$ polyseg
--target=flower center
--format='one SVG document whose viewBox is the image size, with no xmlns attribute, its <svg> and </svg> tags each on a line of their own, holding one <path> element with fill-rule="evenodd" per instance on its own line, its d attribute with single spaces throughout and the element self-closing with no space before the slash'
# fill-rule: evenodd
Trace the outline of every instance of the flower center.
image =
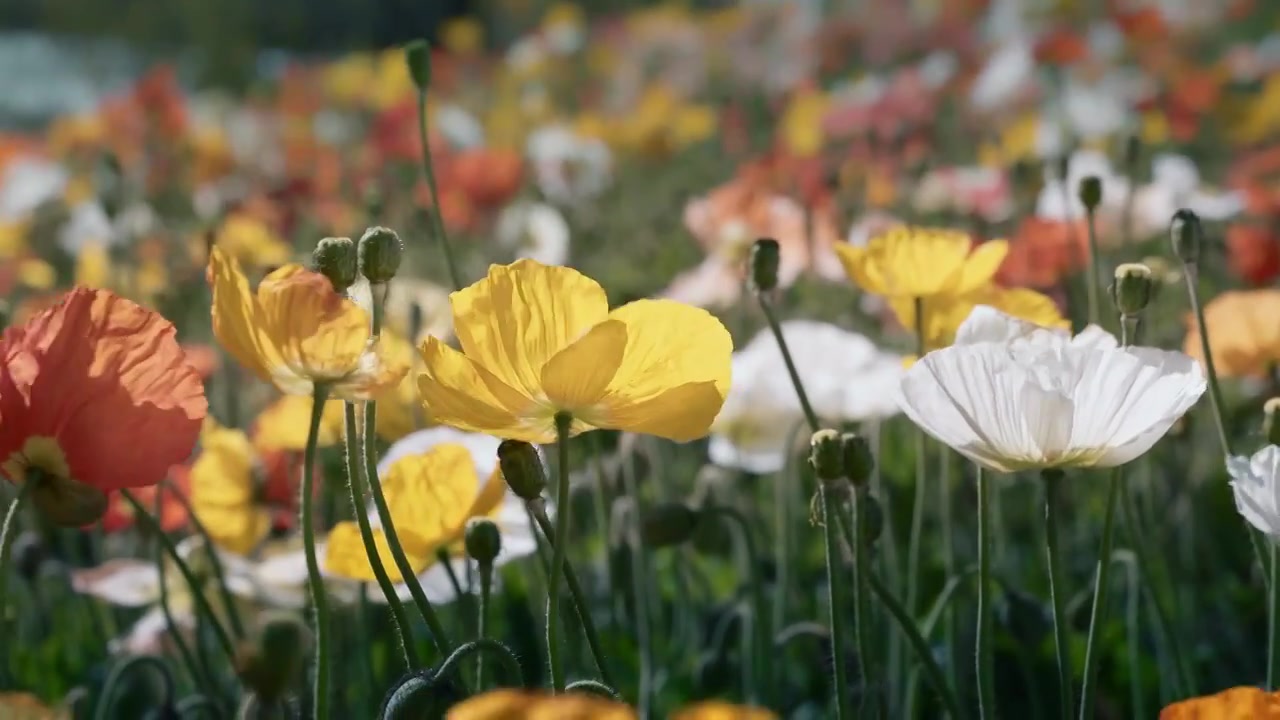
<svg viewBox="0 0 1280 720">
<path fill-rule="evenodd" d="M 27 439 L 22 448 L 15 452 L 0 465 L 0 469 L 15 483 L 22 483 L 29 480 L 37 481 L 46 476 L 58 478 L 70 479 L 70 470 L 64 454 L 55 439 L 47 436 L 34 436 Z"/>
</svg>

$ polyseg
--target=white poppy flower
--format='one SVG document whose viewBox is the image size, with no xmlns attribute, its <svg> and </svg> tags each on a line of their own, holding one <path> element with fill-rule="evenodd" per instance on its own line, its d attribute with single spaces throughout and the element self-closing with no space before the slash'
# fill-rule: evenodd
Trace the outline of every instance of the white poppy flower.
<svg viewBox="0 0 1280 720">
<path fill-rule="evenodd" d="M 529 258 L 545 265 L 563 265 L 569 261 L 570 229 L 565 217 L 555 207 L 542 203 L 521 201 L 507 206 L 500 213 L 496 224 L 495 233 L 499 245 L 514 251 L 517 258 Z"/>
<path fill-rule="evenodd" d="M 971 86 L 969 99 L 972 106 L 979 111 L 991 111 L 1004 107 L 1026 87 L 1035 81 L 1035 62 L 1030 42 L 1023 37 L 1007 43 L 992 53 Z"/>
<path fill-rule="evenodd" d="M 719 415 L 713 423 L 709 449 L 711 460 L 719 465 L 761 474 L 780 470 L 792 448 L 787 447 L 788 436 L 804 416 L 775 337 L 766 329 L 733 356 L 733 384 Z M 815 413 L 830 421 L 862 421 L 882 418 L 897 414 L 896 389 L 903 372 L 902 357 L 880 351 L 868 338 L 824 322 L 794 320 L 782 323 L 782 331 Z"/>
<path fill-rule="evenodd" d="M 978 306 L 959 328 L 954 346 L 929 353 L 909 369 L 901 384 L 901 409 L 928 434 L 985 467 L 1004 472 L 1032 469 L 1078 467 L 1109 467 L 1124 464 L 1145 453 L 1201 396 L 1207 386 L 1201 366 L 1184 353 L 1143 347 L 1119 347 L 1115 337 L 1093 325 L 1073 338 L 1065 331 L 1044 328 L 1006 315 L 990 307 Z"/>
<path fill-rule="evenodd" d="M 1143 238 L 1167 230 L 1172 215 L 1182 208 L 1191 209 L 1204 219 L 1219 221 L 1228 220 L 1244 211 L 1245 203 L 1241 193 L 1217 191 L 1203 187 L 1195 162 L 1186 156 L 1163 152 L 1152 159 L 1152 182 L 1135 189 L 1133 201 L 1133 221 L 1135 234 Z"/>
<path fill-rule="evenodd" d="M 530 133 L 526 143 L 526 152 L 531 162 L 538 187 L 548 200 L 562 204 L 569 204 L 597 197 L 609 187 L 612 181 L 612 155 L 607 145 L 599 139 L 583 136 L 567 126 L 556 124 L 541 127 Z"/>
<path fill-rule="evenodd" d="M 1101 215 L 1119 213 L 1123 207 L 1130 185 L 1129 179 L 1115 170 L 1105 154 L 1092 150 L 1081 150 L 1071 154 L 1065 188 L 1060 178 L 1054 176 L 1051 168 L 1045 168 L 1045 182 L 1037 199 L 1036 215 L 1045 219 L 1063 221 L 1078 220 L 1085 217 L 1086 209 L 1079 197 L 1079 185 L 1085 177 L 1096 177 L 1101 181 L 1102 196 L 1100 207 L 1096 212 Z"/>
<path fill-rule="evenodd" d="M 461 106 L 451 103 L 441 105 L 434 111 L 433 124 L 454 149 L 470 149 L 484 146 L 486 140 L 484 127 L 474 115 Z"/>
<path fill-rule="evenodd" d="M 1230 484 L 1234 493 L 1237 510 L 1250 524 L 1270 537 L 1280 539 L 1280 446 L 1270 445 L 1255 453 L 1251 458 L 1236 456 L 1227 459 L 1227 469 L 1231 477 Z"/>
<path fill-rule="evenodd" d="M 62 196 L 68 181 L 68 172 L 58 163 L 38 157 L 22 157 L 7 163 L 0 174 L 0 220 L 7 221 L 23 219 L 43 203 Z"/>
</svg>

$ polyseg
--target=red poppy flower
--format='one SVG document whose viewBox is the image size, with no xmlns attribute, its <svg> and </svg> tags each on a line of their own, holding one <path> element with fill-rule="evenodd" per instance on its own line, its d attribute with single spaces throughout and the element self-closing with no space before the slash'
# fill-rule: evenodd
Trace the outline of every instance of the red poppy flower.
<svg viewBox="0 0 1280 720">
<path fill-rule="evenodd" d="M 1233 271 L 1245 281 L 1255 286 L 1266 285 L 1280 274 L 1280 236 L 1266 226 L 1247 224 L 1236 224 L 1229 228 L 1226 234 L 1226 242 L 1228 250 L 1228 261 Z"/>
<path fill-rule="evenodd" d="M 1072 223 L 1030 217 L 1024 220 L 1010 240 L 1009 251 L 996 276 L 997 283 L 1012 287 L 1050 288 L 1058 284 L 1066 277 L 1084 268 L 1088 263 L 1087 229 L 1082 222 Z"/>
<path fill-rule="evenodd" d="M 53 521 L 64 526 L 81 526 L 99 519 L 107 509 L 109 493 L 122 489 L 155 485 L 163 479 L 173 465 L 188 459 L 208 408 L 202 384 L 176 340 L 174 326 L 163 317 L 109 291 L 78 288 L 22 326 L 8 328 L 0 342 L 0 473 L 15 484 L 30 483 L 31 500 Z"/>
<path fill-rule="evenodd" d="M 189 468 L 183 464 L 172 468 L 169 476 L 170 485 L 161 496 L 161 507 L 158 519 L 164 532 L 176 532 L 186 527 L 189 519 L 186 507 L 174 493 L 174 489 L 185 494 L 190 493 Z M 111 496 L 106 512 L 101 519 L 102 530 L 107 533 L 116 533 L 132 527 L 134 523 L 134 509 L 120 494 Z M 140 504 L 152 511 L 155 505 L 155 499 L 159 489 L 159 485 L 147 487 L 138 488 L 133 491 Z"/>
</svg>

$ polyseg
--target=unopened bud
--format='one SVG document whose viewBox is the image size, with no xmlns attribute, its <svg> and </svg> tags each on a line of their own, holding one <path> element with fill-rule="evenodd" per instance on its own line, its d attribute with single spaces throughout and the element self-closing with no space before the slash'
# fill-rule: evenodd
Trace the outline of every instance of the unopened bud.
<svg viewBox="0 0 1280 720">
<path fill-rule="evenodd" d="M 1203 230 L 1198 214 L 1188 209 L 1184 208 L 1177 211 L 1173 217 L 1170 228 L 1170 236 L 1173 253 L 1186 265 L 1198 265 L 1200 258 L 1203 236 Z"/>
<path fill-rule="evenodd" d="M 1102 198 L 1102 183 L 1099 177 L 1090 175 L 1081 180 L 1078 190 L 1080 200 L 1088 211 L 1092 213 L 1100 205 Z"/>
<path fill-rule="evenodd" d="M 384 720 L 419 720 L 423 718 L 444 718 L 449 709 L 467 697 L 458 684 L 455 677 L 440 676 L 431 670 L 418 670 L 410 673 L 395 684 L 385 698 L 381 712 L 376 716 Z"/>
<path fill-rule="evenodd" d="M 541 498 L 546 486 L 546 477 L 541 458 L 534 446 L 524 441 L 512 440 L 505 440 L 500 443 L 497 451 L 500 469 L 507 484 L 515 495 L 527 501 Z"/>
<path fill-rule="evenodd" d="M 356 281 L 358 274 L 357 249 L 355 243 L 348 237 L 326 237 L 319 241 L 312 255 L 313 265 L 316 271 L 326 276 L 331 282 L 336 292 L 343 293 Z"/>
<path fill-rule="evenodd" d="M 763 238 L 755 241 L 752 247 L 750 255 L 750 274 L 752 287 L 757 292 L 769 292 L 777 287 L 780 262 L 780 247 L 776 240 L 768 238 Z"/>
<path fill-rule="evenodd" d="M 861 487 L 870 479 L 875 467 L 875 459 L 869 444 L 866 439 L 856 433 L 846 432 L 841 435 L 842 463 L 845 474 L 855 487 Z"/>
<path fill-rule="evenodd" d="M 395 277 L 400 265 L 403 251 L 403 243 L 396 232 L 384 227 L 373 227 L 366 230 L 358 244 L 358 271 L 372 284 L 386 283 Z"/>
<path fill-rule="evenodd" d="M 501 552 L 501 533 L 494 522 L 486 518 L 473 518 L 467 523 L 464 538 L 464 542 L 467 554 L 478 563 L 481 567 L 490 566 Z"/>
<path fill-rule="evenodd" d="M 311 653 L 312 633 L 305 620 L 296 614 L 287 612 L 272 612 L 262 619 L 253 638 L 243 644 L 237 658 L 237 674 L 245 685 L 260 701 L 270 704 L 283 697 L 292 690 Z"/>
<path fill-rule="evenodd" d="M 1115 280 L 1112 289 L 1113 299 L 1117 309 L 1121 315 L 1130 317 L 1140 315 L 1149 304 L 1153 293 L 1153 273 L 1149 267 L 1140 263 L 1126 263 L 1117 267 L 1114 276 Z"/>
<path fill-rule="evenodd" d="M 421 92 L 425 92 L 429 86 L 431 77 L 430 44 L 424 39 L 420 39 L 409 42 L 404 46 L 405 56 L 410 75 L 416 88 Z"/>
<path fill-rule="evenodd" d="M 642 542 L 648 547 L 657 548 L 682 544 L 692 538 L 698 526 L 699 513 L 682 503 L 670 502 L 646 509 L 640 516 L 640 534 Z"/>
<path fill-rule="evenodd" d="M 809 461 L 818 479 L 824 483 L 839 480 L 845 477 L 843 443 L 839 432 L 829 429 L 825 429 L 817 431 L 811 436 Z"/>
<path fill-rule="evenodd" d="M 1264 434 L 1268 444 L 1275 445 L 1280 445 L 1280 420 L 1277 416 L 1280 411 L 1280 397 L 1273 397 L 1266 402 L 1264 406 Z"/>
</svg>

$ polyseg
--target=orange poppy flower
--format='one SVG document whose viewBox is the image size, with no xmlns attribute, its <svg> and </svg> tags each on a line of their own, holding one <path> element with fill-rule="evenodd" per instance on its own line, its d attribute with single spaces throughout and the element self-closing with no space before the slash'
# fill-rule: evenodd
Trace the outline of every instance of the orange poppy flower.
<svg viewBox="0 0 1280 720">
<path fill-rule="evenodd" d="M 187 343 L 182 346 L 185 354 L 187 363 L 197 374 L 201 379 L 207 381 L 220 369 L 220 359 L 216 348 L 209 345 L 197 343 Z"/>
<path fill-rule="evenodd" d="M 0 472 L 14 484 L 31 483 L 31 499 L 54 523 L 78 527 L 96 520 L 107 510 L 108 494 L 119 489 L 150 486 L 160 482 L 173 465 L 188 459 L 208 408 L 202 384 L 175 338 L 175 327 L 160 315 L 107 291 L 78 288 L 65 295 L 59 303 L 21 326 L 8 328 L 0 342 L 0 418 Z"/>
<path fill-rule="evenodd" d="M 1084 38 L 1078 33 L 1068 28 L 1058 28 L 1041 37 L 1036 44 L 1035 51 L 1036 58 L 1039 62 L 1058 65 L 1070 65 L 1086 58 L 1089 52 L 1088 46 Z"/>
<path fill-rule="evenodd" d="M 1159 720 L 1228 720 L 1232 719 L 1247 720 L 1280 720 L 1280 693 L 1268 693 L 1256 687 L 1236 687 L 1212 695 L 1195 698 L 1175 703 L 1164 708 L 1159 715 Z"/>
<path fill-rule="evenodd" d="M 189 516 L 186 507 L 174 493 L 174 489 L 188 495 L 190 484 L 190 469 L 184 465 L 178 465 L 171 469 L 169 476 L 170 485 L 161 496 L 161 507 L 158 519 L 164 532 L 176 532 L 187 526 Z M 101 519 L 101 527 L 104 532 L 111 533 L 120 532 L 133 526 L 135 520 L 133 507 L 120 494 L 111 496 L 106 512 Z M 159 486 L 136 488 L 133 493 L 142 505 L 150 510 L 154 508 Z"/>
<path fill-rule="evenodd" d="M 1280 362 L 1280 324 L 1275 321 L 1280 315 L 1280 289 L 1223 292 L 1205 306 L 1205 320 L 1209 331 L 1210 347 L 1217 373 L 1223 377 L 1260 377 L 1266 374 L 1270 366 Z M 1203 363 L 1200 335 L 1193 315 L 1189 313 L 1186 318 L 1188 330 L 1184 350 L 1187 354 Z"/>
<path fill-rule="evenodd" d="M 1010 242 L 1009 251 L 996 275 L 996 282 L 1008 286 L 1020 286 L 1044 289 L 1057 285 L 1066 277 L 1086 267 L 1088 263 L 1087 228 L 1082 221 L 1074 223 L 1029 217 L 1020 224 Z"/>
<path fill-rule="evenodd" d="M 1237 224 L 1227 229 L 1226 242 L 1228 250 L 1228 261 L 1233 271 L 1247 282 L 1255 286 L 1267 285 L 1280 274 L 1280 237 L 1271 229 L 1263 226 L 1246 224 Z"/>
<path fill-rule="evenodd" d="M 474 203 L 484 206 L 496 206 L 513 197 L 520 185 L 523 173 L 523 162 L 520 155 L 514 151 L 494 148 L 468 150 L 457 155 L 448 165 L 450 178 Z"/>
</svg>

